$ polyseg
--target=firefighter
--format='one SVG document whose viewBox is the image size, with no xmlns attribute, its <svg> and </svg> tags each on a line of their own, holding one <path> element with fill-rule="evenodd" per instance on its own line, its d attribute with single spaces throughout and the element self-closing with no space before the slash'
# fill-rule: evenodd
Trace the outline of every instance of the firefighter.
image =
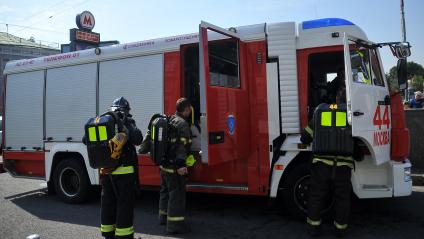
<svg viewBox="0 0 424 239">
<path fill-rule="evenodd" d="M 123 122 L 125 133 L 127 137 L 127 141 L 123 147 L 119 159 L 124 163 L 116 168 L 100 168 L 100 178 L 102 187 L 101 200 L 101 235 L 107 239 L 125 239 L 129 238 L 133 239 L 134 235 L 133 220 L 133 214 L 136 188 L 138 184 L 138 165 L 135 145 L 140 145 L 143 138 L 141 131 L 137 127 L 130 113 L 130 106 L 128 102 L 123 96 L 114 100 L 110 110 L 115 112 Z"/>
<path fill-rule="evenodd" d="M 354 145 L 350 127 L 347 122 L 347 117 L 345 101 L 345 89 L 339 91 L 336 97 L 336 104 L 329 105 L 324 103 L 319 105 L 315 111 L 313 118 L 301 134 L 301 142 L 307 144 L 313 143 L 312 149 L 313 153 L 307 218 L 308 230 L 311 236 L 320 236 L 321 212 L 325 202 L 333 192 L 335 213 L 334 224 L 336 235 L 341 237 L 345 235 L 348 224 L 348 219 L 350 211 L 351 175 L 351 171 L 354 165 L 353 156 L 353 149 Z"/>
<path fill-rule="evenodd" d="M 344 68 L 339 68 L 337 71 L 337 76 L 328 84 L 327 89 L 327 98 L 325 102 L 328 103 L 330 103 L 335 102 L 337 94 L 340 90 L 341 89 L 345 88 L 345 75 Z"/>
<path fill-rule="evenodd" d="M 161 185 L 159 205 L 159 224 L 167 226 L 166 231 L 171 234 L 184 233 L 191 231 L 185 219 L 186 191 L 186 183 L 188 171 L 187 168 L 193 166 L 195 162 L 194 156 L 190 154 L 191 138 L 191 134 L 188 121 L 191 113 L 192 115 L 192 108 L 188 99 L 184 98 L 180 98 L 176 104 L 177 112 L 168 119 L 169 129 L 169 136 L 166 152 L 166 160 L 160 165 Z M 152 123 L 156 118 L 164 116 L 160 114 L 156 114 L 152 116 L 149 124 L 147 133 L 143 141 L 139 150 L 139 154 L 145 154 L 151 151 L 153 142 L 151 137 Z"/>
<path fill-rule="evenodd" d="M 159 220 L 162 225 L 166 224 L 166 231 L 171 234 L 176 233 L 185 233 L 190 231 L 189 227 L 185 219 L 186 195 L 186 183 L 188 171 L 186 161 L 189 155 L 191 140 L 190 126 L 188 122 L 191 111 L 191 105 L 188 99 L 184 98 L 177 99 L 176 106 L 177 112 L 169 118 L 169 123 L 174 130 L 170 134 L 170 143 L 164 164 L 160 166 L 161 184 L 159 207 Z"/>
<path fill-rule="evenodd" d="M 369 53 L 367 49 L 363 47 L 361 47 L 361 48 L 355 51 L 351 58 L 353 58 L 357 57 L 360 61 L 352 64 L 352 68 L 357 68 L 362 74 L 361 78 L 360 79 L 358 74 L 357 72 L 353 77 L 355 78 L 353 80 L 356 82 L 360 82 L 368 85 L 372 84 L 371 79 L 371 69 L 370 64 Z"/>
</svg>

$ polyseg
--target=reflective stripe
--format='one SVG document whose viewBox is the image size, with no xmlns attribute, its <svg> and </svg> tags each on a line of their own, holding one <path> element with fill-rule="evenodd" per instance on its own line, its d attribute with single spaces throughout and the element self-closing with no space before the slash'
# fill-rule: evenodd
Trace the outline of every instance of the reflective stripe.
<svg viewBox="0 0 424 239">
<path fill-rule="evenodd" d="M 153 126 L 152 129 L 152 134 L 151 137 L 153 141 L 155 138 L 155 126 Z"/>
<path fill-rule="evenodd" d="M 118 236 L 125 236 L 130 235 L 134 233 L 134 229 L 132 225 L 131 227 L 125 228 L 116 228 L 115 235 Z"/>
<path fill-rule="evenodd" d="M 107 140 L 107 135 L 106 126 L 100 126 L 98 127 L 99 133 L 99 135 L 100 141 L 104 141 Z"/>
<path fill-rule="evenodd" d="M 313 131 L 308 125 L 305 129 L 306 132 L 311 136 L 313 136 Z"/>
<path fill-rule="evenodd" d="M 325 158 L 330 159 L 330 160 L 335 158 L 336 159 L 340 159 L 348 161 L 352 161 L 353 163 L 353 158 L 350 156 L 339 156 L 323 155 L 315 155 L 316 157 L 321 158 Z"/>
<path fill-rule="evenodd" d="M 174 217 L 168 216 L 167 219 L 169 221 L 183 221 L 186 219 L 183 217 Z"/>
<path fill-rule="evenodd" d="M 335 221 L 334 220 L 334 224 L 337 229 L 342 230 L 347 228 L 348 226 L 348 224 L 339 224 Z"/>
<path fill-rule="evenodd" d="M 329 160 L 318 158 L 313 158 L 313 163 L 320 162 L 324 163 L 328 165 L 333 166 L 334 162 L 335 161 Z"/>
<path fill-rule="evenodd" d="M 163 166 L 159 166 L 161 170 L 169 173 L 175 173 L 175 170 L 174 169 L 164 168 Z"/>
<path fill-rule="evenodd" d="M 336 164 L 337 167 L 343 166 L 347 166 L 353 169 L 354 168 L 353 163 L 341 162 L 337 162 L 337 166 Z"/>
<path fill-rule="evenodd" d="M 90 127 L 88 130 L 89 137 L 89 141 L 93 142 L 97 141 L 96 130 L 96 128 L 94 127 Z"/>
<path fill-rule="evenodd" d="M 194 107 L 192 106 L 190 106 L 191 110 L 191 125 L 194 125 Z"/>
<path fill-rule="evenodd" d="M 320 226 L 321 224 L 321 220 L 313 220 L 308 217 L 307 218 L 307 223 L 313 226 Z"/>
<path fill-rule="evenodd" d="M 171 138 L 170 142 L 173 143 L 174 143 L 178 140 L 175 138 Z"/>
<path fill-rule="evenodd" d="M 167 212 L 161 209 L 159 209 L 159 215 L 167 215 Z"/>
<path fill-rule="evenodd" d="M 313 162 L 311 163 L 314 163 L 321 162 L 326 164 L 330 166 L 333 166 L 334 165 L 334 161 L 330 159 L 314 158 L 313 157 Z M 338 167 L 343 166 L 347 166 L 353 169 L 353 161 L 352 163 L 348 162 L 343 162 L 337 161 L 337 162 L 336 166 Z"/>
<path fill-rule="evenodd" d="M 121 166 L 119 167 L 111 173 L 113 174 L 111 175 L 118 175 L 134 173 L 134 166 Z"/>
<path fill-rule="evenodd" d="M 341 127 L 346 126 L 346 121 L 347 117 L 346 116 L 346 112 L 336 112 L 336 125 L 337 127 Z"/>
<path fill-rule="evenodd" d="M 180 141 L 185 145 L 186 145 L 188 141 L 186 138 L 182 137 L 181 136 Z"/>
<path fill-rule="evenodd" d="M 324 126 L 331 126 L 332 124 L 332 112 L 322 112 L 321 115 L 321 125 Z"/>
<path fill-rule="evenodd" d="M 111 225 L 105 225 L 101 224 L 101 232 L 105 232 L 105 233 L 114 231 L 115 229 L 116 224 L 115 226 L 115 224 Z"/>
</svg>

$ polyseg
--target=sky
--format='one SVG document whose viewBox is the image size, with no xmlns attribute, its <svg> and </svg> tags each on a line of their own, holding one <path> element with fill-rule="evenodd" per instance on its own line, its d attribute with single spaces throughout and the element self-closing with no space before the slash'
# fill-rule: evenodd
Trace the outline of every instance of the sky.
<svg viewBox="0 0 424 239">
<path fill-rule="evenodd" d="M 8 32 L 17 36 L 28 39 L 33 36 L 36 41 L 41 41 L 45 44 L 60 44 L 69 43 L 69 29 L 76 27 L 75 16 L 86 9 L 95 15 L 96 23 L 93 31 L 101 34 L 101 41 L 117 40 L 123 43 L 133 42 L 155 38 L 198 32 L 198 24 L 203 20 L 225 28 L 254 24 L 293 21 L 299 23 L 303 21 L 331 17 L 343 18 L 353 22 L 364 30 L 370 40 L 376 42 L 401 41 L 400 14 L 400 0 L 255 0 L 163 0 L 159 1 L 133 0 L 30 0 L 0 0 L 0 31 L 7 31 L 6 24 L 8 24 Z M 404 0 L 405 6 L 407 40 L 410 41 L 412 54 L 409 60 L 424 65 L 424 0 Z M 385 72 L 388 72 L 391 67 L 396 65 L 396 60 L 388 49 L 381 49 L 381 55 Z"/>
</svg>

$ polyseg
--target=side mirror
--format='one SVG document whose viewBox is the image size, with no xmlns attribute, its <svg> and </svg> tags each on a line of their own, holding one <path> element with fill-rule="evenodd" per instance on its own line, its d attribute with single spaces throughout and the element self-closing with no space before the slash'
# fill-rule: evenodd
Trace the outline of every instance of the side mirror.
<svg viewBox="0 0 424 239">
<path fill-rule="evenodd" d="M 402 90 L 407 89 L 407 60 L 405 59 L 399 59 L 397 65 L 397 72 L 399 89 Z"/>
<path fill-rule="evenodd" d="M 403 59 L 409 57 L 411 54 L 410 46 L 409 42 L 403 42 L 399 43 L 396 43 L 398 44 L 394 45 L 392 50 L 395 56 L 399 59 Z"/>
</svg>

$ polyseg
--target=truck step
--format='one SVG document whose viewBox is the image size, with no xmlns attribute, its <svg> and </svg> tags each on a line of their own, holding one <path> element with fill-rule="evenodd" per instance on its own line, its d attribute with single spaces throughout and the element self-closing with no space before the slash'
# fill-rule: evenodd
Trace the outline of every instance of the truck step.
<svg viewBox="0 0 424 239">
<path fill-rule="evenodd" d="M 244 191 L 248 191 L 248 187 L 247 185 L 239 184 L 187 184 L 187 188 L 190 189 L 208 189 L 231 190 Z"/>
<path fill-rule="evenodd" d="M 392 189 L 386 185 L 371 185 L 365 184 L 362 186 L 363 190 L 370 191 L 389 191 Z"/>
</svg>

